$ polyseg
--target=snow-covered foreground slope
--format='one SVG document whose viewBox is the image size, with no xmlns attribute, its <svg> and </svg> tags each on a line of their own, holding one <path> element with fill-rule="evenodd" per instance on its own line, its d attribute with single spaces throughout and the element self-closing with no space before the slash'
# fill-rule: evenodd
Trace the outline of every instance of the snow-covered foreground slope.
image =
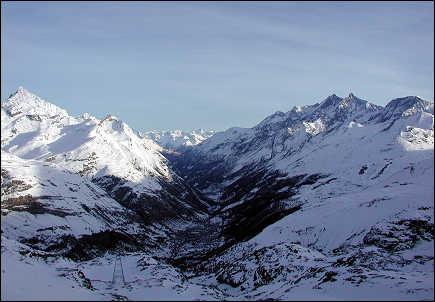
<svg viewBox="0 0 435 302">
<path fill-rule="evenodd" d="M 206 139 L 214 135 L 215 131 L 211 130 L 198 129 L 188 132 L 180 130 L 168 131 L 160 131 L 156 130 L 152 131 L 148 131 L 140 134 L 144 137 L 150 139 L 163 148 L 167 150 L 174 151 L 182 151 L 189 147 L 196 145 L 200 143 Z"/>
<path fill-rule="evenodd" d="M 60 272 L 57 271 L 54 265 L 47 263 L 39 258 L 33 258 L 19 254 L 30 249 L 25 245 L 20 244 L 13 240 L 9 240 L 2 235 L 1 242 L 1 300 L 6 301 L 20 300 L 51 301 L 76 300 L 80 301 L 91 300 L 108 300 L 84 287 L 79 286 L 79 282 L 74 282 L 68 279 L 60 277 Z M 64 266 L 71 265 L 70 261 L 61 259 L 54 263 L 57 265 Z"/>
<path fill-rule="evenodd" d="M 1 276 L 1 300 L 73 301 L 121 301 L 125 300 L 174 301 L 186 300 L 191 301 L 196 299 L 209 300 L 222 300 L 223 295 L 220 290 L 212 286 L 198 284 L 188 281 L 180 270 L 169 265 L 158 261 L 142 253 L 130 253 L 120 258 L 125 276 L 125 283 L 120 281 L 118 286 L 112 282 L 114 266 L 116 256 L 110 253 L 95 259 L 78 263 L 64 258 L 57 258 L 38 252 L 38 256 L 31 256 L 35 251 L 27 246 L 8 239 L 2 236 L 1 249 L 1 259 L 2 263 Z"/>
</svg>

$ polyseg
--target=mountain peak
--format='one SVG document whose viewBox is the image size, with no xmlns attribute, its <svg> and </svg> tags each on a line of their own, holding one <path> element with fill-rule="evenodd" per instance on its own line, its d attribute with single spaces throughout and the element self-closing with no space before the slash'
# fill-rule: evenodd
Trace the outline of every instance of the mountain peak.
<svg viewBox="0 0 435 302">
<path fill-rule="evenodd" d="M 334 107 L 342 101 L 343 99 L 334 94 L 331 95 L 326 98 L 326 99 L 321 102 L 319 108 L 324 109 L 325 109 L 332 106 L 333 107 Z"/>
<path fill-rule="evenodd" d="M 345 97 L 341 103 L 357 103 L 364 104 L 368 102 L 362 99 L 357 97 L 351 92 L 347 97 Z"/>
<path fill-rule="evenodd" d="M 22 113 L 29 115 L 46 115 L 50 116 L 59 115 L 68 115 L 66 111 L 50 103 L 31 93 L 27 90 L 21 86 L 19 86 L 17 91 L 11 95 L 8 99 L 2 106 L 5 110 L 10 116 L 15 116 Z"/>
<path fill-rule="evenodd" d="M 344 100 L 358 100 L 356 101 L 363 100 L 361 99 L 356 96 L 351 92 L 350 92 L 347 97 L 344 98 Z"/>
<path fill-rule="evenodd" d="M 12 93 L 9 97 L 7 101 L 12 100 L 10 101 L 14 101 L 21 98 L 26 95 L 29 95 L 29 93 L 23 86 L 19 86 L 16 92 Z"/>
</svg>

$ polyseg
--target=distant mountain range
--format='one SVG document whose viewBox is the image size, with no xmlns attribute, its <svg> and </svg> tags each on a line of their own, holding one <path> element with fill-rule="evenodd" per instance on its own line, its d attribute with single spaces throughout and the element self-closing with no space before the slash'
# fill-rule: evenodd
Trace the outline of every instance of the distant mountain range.
<svg viewBox="0 0 435 302">
<path fill-rule="evenodd" d="M 111 114 L 100 120 L 86 113 L 76 117 L 20 87 L 1 107 L 1 160 L 2 300 L 58 297 L 59 292 L 73 299 L 105 300 L 109 299 L 220 300 L 344 300 L 434 300 L 434 104 L 415 96 L 393 99 L 385 106 L 378 106 L 351 94 L 343 98 L 334 94 L 313 105 L 294 107 L 287 112 L 277 112 L 267 117 L 253 128 L 233 128 L 220 132 L 198 130 L 187 133 L 180 130 L 139 132 Z M 124 281 L 113 275 L 115 259 L 122 257 Z"/>
<path fill-rule="evenodd" d="M 215 130 L 207 130 L 199 129 L 188 132 L 180 130 L 176 130 L 170 131 L 171 130 L 163 131 L 155 130 L 141 133 L 142 136 L 152 140 L 163 148 L 167 150 L 174 151 L 182 151 L 189 147 L 196 145 L 215 134 Z"/>
</svg>

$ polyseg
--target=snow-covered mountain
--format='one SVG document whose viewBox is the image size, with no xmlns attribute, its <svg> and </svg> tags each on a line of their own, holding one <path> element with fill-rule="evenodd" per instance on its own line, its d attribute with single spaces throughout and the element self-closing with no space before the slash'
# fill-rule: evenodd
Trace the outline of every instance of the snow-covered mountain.
<svg viewBox="0 0 435 302">
<path fill-rule="evenodd" d="M 286 113 L 278 112 L 268 117 L 253 128 L 231 128 L 223 132 L 218 132 L 211 138 L 185 152 L 182 157 L 176 155 L 172 158 L 183 175 L 203 191 L 218 194 L 227 184 L 229 180 L 241 175 L 247 175 L 242 169 L 249 169 L 248 174 L 253 172 L 251 165 L 292 175 L 311 174 L 336 174 L 346 181 L 360 182 L 365 185 L 373 184 L 379 170 L 392 160 L 392 165 L 383 175 L 391 174 L 394 166 L 413 159 L 401 159 L 405 156 L 431 156 L 433 148 L 433 104 L 416 97 L 409 97 L 392 100 L 385 108 L 369 103 L 350 94 L 346 99 L 333 95 L 314 105 L 294 108 Z M 422 152 L 408 152 L 412 150 L 421 150 Z M 358 173 L 363 168 L 363 173 Z"/>
<path fill-rule="evenodd" d="M 222 219 L 222 234 L 231 247 L 196 265 L 223 283 L 234 287 L 237 298 L 312 299 L 325 298 L 332 299 L 387 299 L 393 296 L 398 299 L 418 299 L 433 298 L 433 218 L 434 194 L 433 177 L 434 153 L 433 104 L 413 96 L 391 100 L 385 107 L 376 106 L 351 94 L 343 99 L 333 94 L 315 105 L 294 108 L 286 113 L 276 112 L 252 128 L 231 128 L 214 136 L 180 155 L 168 155 L 181 175 L 193 186 L 218 203 L 214 219 Z M 179 259 L 186 267 L 192 267 L 192 259 Z M 398 284 L 392 280 L 405 280 Z"/>
<path fill-rule="evenodd" d="M 150 139 L 163 148 L 167 150 L 174 151 L 182 151 L 188 147 L 196 145 L 200 143 L 206 139 L 214 135 L 215 131 L 211 130 L 198 129 L 188 132 L 180 130 L 176 130 L 170 131 L 171 130 L 163 131 L 155 130 L 142 133 L 140 134 L 144 137 Z"/>
<path fill-rule="evenodd" d="M 114 198 L 120 202 L 131 207 L 141 207 L 144 215 L 151 219 L 159 219 L 157 211 L 170 211 L 173 217 L 191 217 L 207 210 L 207 204 L 200 200 L 168 166 L 166 158 L 158 151 L 162 149 L 152 141 L 141 137 L 137 131 L 130 128 L 127 124 L 109 113 L 102 121 L 86 113 L 76 117 L 69 116 L 66 111 L 32 94 L 21 87 L 2 105 L 1 148 L 5 151 L 25 159 L 32 159 L 55 164 L 71 172 L 80 174 L 106 190 Z M 185 198 L 179 199 L 179 192 L 183 192 Z M 167 215 L 160 215 L 167 219 Z"/>
<path fill-rule="evenodd" d="M 86 113 L 77 117 L 69 116 L 66 111 L 42 99 L 20 87 L 1 107 L 2 187 L 2 213 L 12 211 L 13 214 L 2 220 L 2 229 L 9 229 L 16 226 L 12 217 L 31 214 L 14 213 L 18 208 L 31 213 L 37 204 L 36 214 L 56 215 L 59 211 L 73 214 L 65 214 L 71 221 L 63 222 L 65 233 L 60 244 L 57 234 L 52 232 L 53 238 L 44 237 L 44 250 L 51 249 L 53 245 L 66 245 L 73 238 L 80 241 L 84 233 L 76 232 L 74 224 L 68 216 L 76 216 L 90 226 L 86 228 L 88 232 L 98 233 L 102 225 L 114 233 L 122 225 L 133 225 L 131 221 L 139 223 L 142 233 L 145 227 L 159 227 L 163 224 L 172 231 L 194 221 L 203 219 L 206 215 L 209 205 L 176 174 L 168 167 L 166 158 L 158 151 L 162 149 L 150 140 L 143 138 L 126 124 L 112 115 L 107 115 L 102 121 Z M 42 217 L 38 216 L 31 220 L 30 229 L 40 224 L 46 229 L 58 229 L 56 225 L 49 225 L 56 217 L 41 222 Z M 114 211 L 129 213 L 128 219 L 112 218 L 110 213 Z M 35 233 L 21 230 L 21 235 L 27 234 L 26 240 L 36 241 Z M 147 244 L 153 245 L 153 240 L 141 234 Z M 129 236 L 138 233 L 134 228 L 130 231 L 126 229 Z M 92 224 L 95 214 L 100 222 Z M 4 187 L 10 187 L 11 191 L 3 192 Z M 65 210 L 50 210 L 53 205 L 56 209 L 61 208 Z"/>
<path fill-rule="evenodd" d="M 139 186 L 141 190 L 155 190 L 161 187 L 151 178 L 156 175 L 170 180 L 171 176 L 165 164 L 165 159 L 158 151 L 158 147 L 149 140 L 141 139 L 138 134 L 122 121 L 111 115 L 107 115 L 102 121 L 86 113 L 78 117 L 69 116 L 66 111 L 32 94 L 21 87 L 2 106 L 2 149 L 25 159 L 36 159 L 63 165 L 72 172 L 97 178 L 112 175 L 128 180 L 133 185 Z"/>
<path fill-rule="evenodd" d="M 2 299 L 25 298 L 28 291 L 46 300 L 48 296 L 59 298 L 67 290 L 74 299 L 255 300 L 338 300 L 342 299 L 429 300 L 434 298 L 434 130 L 433 125 L 434 105 L 415 96 L 393 99 L 384 107 L 372 104 L 351 94 L 344 98 L 333 95 L 314 105 L 295 107 L 287 112 L 276 112 L 252 128 L 231 128 L 203 139 L 185 139 L 186 134 L 152 132 L 156 135 L 150 139 L 111 115 L 101 121 L 87 114 L 75 117 L 21 88 L 3 104 L 1 113 L 2 185 Z M 159 139 L 169 135 L 167 142 L 192 142 L 192 146 L 164 145 Z M 122 255 L 124 272 L 116 277 L 114 266 Z M 36 273 L 42 276 L 38 282 L 30 282 Z"/>
</svg>

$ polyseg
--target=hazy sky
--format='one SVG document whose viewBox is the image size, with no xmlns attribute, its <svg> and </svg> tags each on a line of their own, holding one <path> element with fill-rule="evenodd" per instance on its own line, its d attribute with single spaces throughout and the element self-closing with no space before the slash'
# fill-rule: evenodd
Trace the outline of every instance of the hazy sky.
<svg viewBox="0 0 435 302">
<path fill-rule="evenodd" d="M 411 95 L 417 95 L 433 103 L 434 97 L 434 2 L 428 2 L 197 2 L 7 2 L 1 1 L 1 98 L 2 102 L 21 85 L 31 92 L 65 109 L 74 116 L 86 111 L 100 119 L 111 112 L 137 130 L 195 129 L 199 128 L 223 130 L 233 126 L 252 127 L 268 115 L 278 110 L 286 112 L 296 105 L 315 104 L 333 93 L 343 97 L 352 92 L 357 96 L 379 105 L 384 105 L 393 98 Z"/>
</svg>

